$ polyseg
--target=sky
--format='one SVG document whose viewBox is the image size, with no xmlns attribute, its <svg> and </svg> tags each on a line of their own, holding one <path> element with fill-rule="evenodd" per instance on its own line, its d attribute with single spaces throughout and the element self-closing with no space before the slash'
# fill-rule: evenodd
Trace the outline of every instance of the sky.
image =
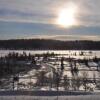
<svg viewBox="0 0 100 100">
<path fill-rule="evenodd" d="M 36 38 L 55 39 L 66 40 L 100 40 L 100 0 L 0 0 L 0 40 L 7 39 L 20 39 L 25 38 L 23 39 Z M 73 10 L 75 5 L 76 9 L 77 7 L 77 10 L 74 16 L 76 21 L 75 25 L 73 25 L 69 27 L 61 27 L 59 24 L 58 26 L 56 21 L 58 17 L 58 16 L 61 12 L 61 10 L 66 8 L 67 11 L 69 5 Z M 74 6 L 73 6 L 69 4 L 73 4 Z"/>
</svg>

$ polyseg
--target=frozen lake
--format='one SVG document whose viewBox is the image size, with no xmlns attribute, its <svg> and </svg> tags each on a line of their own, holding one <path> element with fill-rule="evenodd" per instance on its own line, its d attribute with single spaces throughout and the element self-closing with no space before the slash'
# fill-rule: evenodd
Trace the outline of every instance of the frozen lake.
<svg viewBox="0 0 100 100">
<path fill-rule="evenodd" d="M 68 55 L 72 56 L 75 52 L 78 57 L 79 53 L 84 52 L 85 55 L 89 57 L 94 56 L 100 57 L 100 51 L 96 51 L 82 50 L 84 51 L 80 50 L 0 50 L 0 58 L 2 55 L 2 57 L 8 54 L 8 53 L 15 52 L 21 54 L 24 52 L 26 52 L 26 54 L 30 54 L 28 53 L 35 54 L 41 54 L 49 52 L 49 53 L 62 54 L 64 56 L 70 56 Z"/>
</svg>

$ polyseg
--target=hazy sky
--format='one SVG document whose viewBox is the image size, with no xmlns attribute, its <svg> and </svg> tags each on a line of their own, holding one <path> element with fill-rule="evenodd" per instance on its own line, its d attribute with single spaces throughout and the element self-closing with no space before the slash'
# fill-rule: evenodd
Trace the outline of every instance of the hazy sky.
<svg viewBox="0 0 100 100">
<path fill-rule="evenodd" d="M 4 39 L 23 38 L 48 38 L 53 39 L 72 40 L 83 39 L 96 40 L 100 40 L 100 0 L 0 0 L 0 39 Z M 78 25 L 66 28 L 64 27 L 59 27 L 55 22 L 59 13 L 60 9 L 67 8 L 68 4 L 69 3 L 73 3 L 77 8 L 77 13 L 75 16 L 77 20 Z"/>
</svg>

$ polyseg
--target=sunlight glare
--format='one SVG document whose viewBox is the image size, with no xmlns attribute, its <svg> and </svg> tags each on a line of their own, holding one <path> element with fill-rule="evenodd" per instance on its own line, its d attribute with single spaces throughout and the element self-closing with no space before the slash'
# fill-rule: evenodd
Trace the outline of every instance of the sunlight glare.
<svg viewBox="0 0 100 100">
<path fill-rule="evenodd" d="M 70 5 L 66 8 L 63 9 L 59 12 L 57 20 L 57 24 L 64 27 L 68 27 L 72 26 L 76 24 L 76 17 L 75 19 L 76 15 L 76 10 L 77 12 L 76 6 L 71 4 L 72 5 Z"/>
</svg>

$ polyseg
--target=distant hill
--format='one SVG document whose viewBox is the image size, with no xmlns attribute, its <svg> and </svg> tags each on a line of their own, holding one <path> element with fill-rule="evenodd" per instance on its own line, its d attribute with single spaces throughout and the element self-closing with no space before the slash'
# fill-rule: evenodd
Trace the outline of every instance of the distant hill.
<svg viewBox="0 0 100 100">
<path fill-rule="evenodd" d="M 34 50 L 100 50 L 100 41 L 86 41 L 88 40 L 80 41 L 65 41 L 55 40 L 39 39 L 17 39 L 15 40 L 0 40 L 0 49 L 13 49 L 11 50 L 15 49 L 17 50 L 21 49 L 22 51 L 22 49 L 27 50 L 27 49 Z"/>
</svg>

